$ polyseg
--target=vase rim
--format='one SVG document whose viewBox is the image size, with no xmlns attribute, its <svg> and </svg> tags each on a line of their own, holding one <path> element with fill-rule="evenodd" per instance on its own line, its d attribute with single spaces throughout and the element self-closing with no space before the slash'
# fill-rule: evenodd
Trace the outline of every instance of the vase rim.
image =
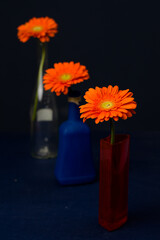
<svg viewBox="0 0 160 240">
<path fill-rule="evenodd" d="M 127 140 L 125 139 L 130 139 L 130 134 L 116 134 L 115 137 L 115 143 L 113 144 L 110 143 L 110 140 L 111 136 L 107 136 L 107 137 L 101 139 L 101 140 L 106 142 L 107 144 L 107 145 L 111 146 L 111 147 L 119 144 L 125 141 Z"/>
</svg>

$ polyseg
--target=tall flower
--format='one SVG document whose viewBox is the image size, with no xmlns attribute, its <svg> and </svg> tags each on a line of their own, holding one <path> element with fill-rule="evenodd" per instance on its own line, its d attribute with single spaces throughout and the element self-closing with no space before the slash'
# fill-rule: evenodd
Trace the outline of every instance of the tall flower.
<svg viewBox="0 0 160 240">
<path fill-rule="evenodd" d="M 48 42 L 50 39 L 50 37 L 54 37 L 57 32 L 58 32 L 57 29 L 58 25 L 57 24 L 53 19 L 48 17 L 44 17 L 36 18 L 34 17 L 24 24 L 19 26 L 17 29 L 18 31 L 18 37 L 21 42 L 26 42 L 32 37 L 37 38 L 42 42 Z"/>
<path fill-rule="evenodd" d="M 62 63 L 58 63 L 54 64 L 54 68 L 49 68 L 51 69 L 46 70 L 46 74 L 44 76 L 44 82 L 43 80 L 45 90 L 47 90 L 51 89 L 52 92 L 56 92 L 56 95 L 60 95 L 62 93 L 66 94 L 68 93 L 68 89 L 71 85 L 79 83 L 84 81 L 85 80 L 89 79 L 89 76 L 88 71 L 85 66 L 81 65 L 80 64 L 80 63 L 69 62 L 66 62 Z"/>
<path fill-rule="evenodd" d="M 110 84 L 108 87 L 101 87 L 103 88 L 96 87 L 95 89 L 91 88 L 86 92 L 84 97 L 87 103 L 88 104 L 82 105 L 80 107 L 81 119 L 82 117 L 84 122 L 85 120 L 90 118 L 95 119 L 95 123 L 98 124 L 99 122 L 108 121 L 109 119 L 113 119 L 117 121 L 121 118 L 125 120 L 126 119 L 136 113 L 135 112 L 134 109 L 135 109 L 137 105 L 133 97 L 133 93 L 128 91 L 130 90 L 129 89 L 125 90 L 119 90 L 118 86 L 116 86 L 112 87 Z"/>
<path fill-rule="evenodd" d="M 46 57 L 46 42 L 50 41 L 50 37 L 54 37 L 55 35 L 58 31 L 57 29 L 58 25 L 53 19 L 48 17 L 44 17 L 36 18 L 34 17 L 24 24 L 19 26 L 17 29 L 18 31 L 17 35 L 20 41 L 25 43 L 26 42 L 32 37 L 37 38 L 39 39 L 41 51 L 41 55 L 38 72 L 37 81 L 37 85 L 36 94 L 34 100 L 34 104 L 32 114 L 32 121 L 35 120 L 36 116 L 36 112 L 38 103 L 38 89 L 41 89 L 41 86 L 43 86 L 43 83 L 41 83 L 43 79 L 42 78 L 43 71 L 45 59 Z"/>
</svg>

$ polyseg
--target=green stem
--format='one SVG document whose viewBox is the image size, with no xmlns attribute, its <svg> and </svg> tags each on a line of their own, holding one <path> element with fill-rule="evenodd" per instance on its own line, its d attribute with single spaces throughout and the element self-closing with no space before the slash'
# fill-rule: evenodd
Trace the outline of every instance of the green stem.
<svg viewBox="0 0 160 240">
<path fill-rule="evenodd" d="M 110 143 L 113 144 L 115 143 L 115 130 L 114 121 L 111 117 L 110 122 L 111 135 L 111 139 Z"/>
<path fill-rule="evenodd" d="M 35 97 L 34 102 L 32 117 L 32 121 L 34 121 L 36 118 L 36 113 L 38 102 L 38 87 L 42 76 L 44 63 L 46 54 L 45 43 L 42 43 L 42 53 L 39 67 L 37 81 L 37 85 Z"/>
</svg>

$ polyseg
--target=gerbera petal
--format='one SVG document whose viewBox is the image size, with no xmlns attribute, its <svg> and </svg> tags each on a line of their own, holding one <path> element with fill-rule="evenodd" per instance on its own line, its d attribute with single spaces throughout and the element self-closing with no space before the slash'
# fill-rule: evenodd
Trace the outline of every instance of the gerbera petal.
<svg viewBox="0 0 160 240">
<path fill-rule="evenodd" d="M 121 90 L 119 91 L 119 95 L 122 97 L 126 94 L 128 93 L 129 89 L 125 89 L 127 90 Z"/>
<path fill-rule="evenodd" d="M 129 97 L 125 98 L 120 102 L 123 104 L 125 104 L 133 101 L 135 99 L 130 97 L 131 98 L 127 98 Z"/>
<path fill-rule="evenodd" d="M 114 86 L 112 90 L 112 93 L 113 95 L 118 93 L 119 87 L 118 86 Z"/>
<path fill-rule="evenodd" d="M 118 110 L 123 113 L 127 113 L 127 110 L 122 108 L 119 108 Z"/>
<path fill-rule="evenodd" d="M 90 112 L 86 112 L 81 114 L 81 118 L 85 117 L 86 118 L 89 116 L 91 116 L 96 113 L 93 112 L 93 113 L 89 111 Z M 97 116 L 98 116 L 98 115 L 97 114 Z"/>
<path fill-rule="evenodd" d="M 113 87 L 110 85 L 108 87 L 108 92 L 111 93 Z"/>
<path fill-rule="evenodd" d="M 100 119 L 98 118 L 97 119 L 96 117 L 95 122 L 97 125 L 100 121 Z"/>
<path fill-rule="evenodd" d="M 121 112 L 117 112 L 118 117 L 122 117 L 123 115 Z"/>
<path fill-rule="evenodd" d="M 119 117 L 113 117 L 114 120 L 117 121 L 119 120 Z"/>
<path fill-rule="evenodd" d="M 121 108 L 128 109 L 135 109 L 137 105 L 134 103 L 130 103 L 132 104 L 125 104 L 121 106 Z"/>
<path fill-rule="evenodd" d="M 103 119 L 106 115 L 106 113 L 105 112 L 101 112 L 98 117 L 98 119 Z"/>
<path fill-rule="evenodd" d="M 127 114 L 123 113 L 122 119 L 125 120 L 127 119 Z"/>
<path fill-rule="evenodd" d="M 127 117 L 132 117 L 132 114 L 129 110 L 127 113 Z"/>
<path fill-rule="evenodd" d="M 105 121 L 107 121 L 111 118 L 105 117 Z"/>
<path fill-rule="evenodd" d="M 132 109 L 130 109 L 130 111 L 132 114 L 136 114 L 136 112 Z"/>
</svg>

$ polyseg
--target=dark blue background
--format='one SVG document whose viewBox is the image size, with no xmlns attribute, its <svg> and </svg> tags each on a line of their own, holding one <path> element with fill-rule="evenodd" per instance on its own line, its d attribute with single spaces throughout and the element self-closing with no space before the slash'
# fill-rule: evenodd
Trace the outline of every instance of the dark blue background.
<svg viewBox="0 0 160 240">
<path fill-rule="evenodd" d="M 40 0 L 16 1 L 7 0 L 1 4 L 0 16 L 1 22 L 1 36 L 0 40 L 1 52 L 1 85 L 0 104 L 1 108 L 0 131 L 29 132 L 29 110 L 31 97 L 36 80 L 37 69 L 36 43 L 35 39 L 31 39 L 25 44 L 21 43 L 17 38 L 17 26 L 24 23 L 34 16 L 38 17 L 47 16 L 54 18 L 59 25 L 59 32 L 49 45 L 49 58 L 50 62 L 49 67 L 55 62 L 64 61 L 80 61 L 80 63 L 86 65 L 89 70 L 91 76 L 90 80 L 75 86 L 82 90 L 82 96 L 89 87 L 101 86 L 100 87 L 110 84 L 118 84 L 121 90 L 129 88 L 134 94 L 135 98 L 138 103 L 137 116 L 127 121 L 123 121 L 116 127 L 128 131 L 129 130 L 160 130 L 159 117 L 159 89 L 160 73 L 159 69 L 160 63 L 160 18 L 158 1 L 138 1 L 116 0 L 108 1 L 104 0 L 94 1 L 64 1 L 60 0 L 44 1 Z M 60 118 L 62 122 L 67 116 L 67 101 L 66 97 L 62 96 L 57 99 L 60 112 Z M 95 124 L 89 122 L 92 128 L 96 128 Z M 100 124 L 99 127 L 106 128 L 106 124 Z"/>
</svg>

